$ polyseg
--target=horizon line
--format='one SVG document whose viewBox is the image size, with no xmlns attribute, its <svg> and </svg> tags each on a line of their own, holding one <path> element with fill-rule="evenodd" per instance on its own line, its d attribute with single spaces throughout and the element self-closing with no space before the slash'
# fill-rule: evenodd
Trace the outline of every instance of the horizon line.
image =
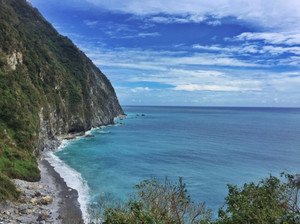
<svg viewBox="0 0 300 224">
<path fill-rule="evenodd" d="M 123 107 L 185 107 L 198 108 L 196 107 L 203 108 L 272 108 L 293 109 L 300 109 L 300 105 L 299 107 L 287 106 L 202 106 L 184 105 L 120 105 Z"/>
</svg>

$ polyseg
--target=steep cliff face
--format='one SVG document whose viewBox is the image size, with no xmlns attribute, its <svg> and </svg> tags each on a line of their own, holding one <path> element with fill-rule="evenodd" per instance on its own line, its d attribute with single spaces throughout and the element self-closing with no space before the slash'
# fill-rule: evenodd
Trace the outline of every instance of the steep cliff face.
<svg viewBox="0 0 300 224">
<path fill-rule="evenodd" d="M 24 0 L 0 0 L 0 124 L 0 173 L 5 173 L 9 176 L 27 179 L 31 179 L 28 173 L 29 178 L 16 171 L 16 167 L 12 161 L 19 161 L 20 169 L 28 170 L 22 161 L 34 160 L 32 156 L 34 151 L 42 148 L 45 142 L 63 134 L 83 131 L 101 125 L 112 123 L 114 117 L 123 114 L 112 85 L 102 72 L 66 37 L 59 35 L 52 25 L 45 20 L 36 9 L 32 7 Z M 32 165 L 35 162 L 28 162 Z"/>
</svg>

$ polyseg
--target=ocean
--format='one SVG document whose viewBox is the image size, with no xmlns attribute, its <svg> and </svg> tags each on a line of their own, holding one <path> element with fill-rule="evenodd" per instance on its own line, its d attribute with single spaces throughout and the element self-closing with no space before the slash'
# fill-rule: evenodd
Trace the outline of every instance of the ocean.
<svg viewBox="0 0 300 224">
<path fill-rule="evenodd" d="M 86 204 L 97 201 L 100 197 L 108 195 L 124 200 L 134 191 L 134 186 L 143 180 L 155 177 L 162 180 L 166 177 L 175 182 L 182 176 L 192 200 L 196 202 L 206 202 L 206 207 L 212 209 L 216 215 L 218 210 L 224 203 L 224 198 L 227 194 L 227 184 L 242 186 L 246 182 L 256 182 L 272 174 L 277 176 L 284 171 L 288 173 L 300 173 L 300 109 L 292 108 L 251 108 L 217 107 L 144 107 L 127 106 L 123 108 L 128 117 L 121 120 L 116 120 L 116 124 L 91 130 L 90 132 L 95 137 L 82 137 L 75 141 L 64 142 L 58 151 L 54 153 L 50 162 L 62 176 L 70 187 L 76 188 L 79 192 L 81 206 L 86 217 Z"/>
</svg>

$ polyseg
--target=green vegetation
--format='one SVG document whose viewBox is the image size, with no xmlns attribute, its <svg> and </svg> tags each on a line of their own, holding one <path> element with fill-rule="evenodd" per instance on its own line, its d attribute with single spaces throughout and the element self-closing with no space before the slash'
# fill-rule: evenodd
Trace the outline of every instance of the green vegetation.
<svg viewBox="0 0 300 224">
<path fill-rule="evenodd" d="M 257 185 L 253 183 L 246 184 L 241 188 L 237 188 L 236 186 L 228 185 L 229 192 L 227 197 L 225 199 L 225 208 L 220 208 L 219 215 L 221 219 L 218 223 L 222 224 L 237 223 L 300 223 L 300 213 L 298 199 L 298 193 L 300 186 L 300 179 L 298 175 L 295 176 L 291 175 L 286 175 L 287 183 L 282 183 L 278 178 L 271 176 L 268 178 L 260 181 Z"/>
<path fill-rule="evenodd" d="M 147 180 L 136 186 L 137 191 L 133 197 L 126 203 L 117 203 L 110 199 L 101 199 L 98 206 L 91 208 L 91 218 L 96 223 L 100 223 L 100 219 L 106 224 L 169 224 L 235 224 L 272 224 L 276 223 L 289 224 L 300 223 L 300 213 L 298 200 L 300 184 L 300 175 L 285 175 L 287 182 L 281 182 L 278 178 L 271 176 L 261 181 L 257 184 L 253 183 L 245 184 L 241 189 L 236 186 L 228 185 L 229 192 L 225 200 L 225 205 L 219 210 L 219 218 L 213 218 L 211 210 L 206 210 L 204 204 L 196 204 L 192 202 L 181 179 L 177 184 L 172 184 L 167 180 L 162 184 L 155 179 Z"/>
<path fill-rule="evenodd" d="M 19 195 L 20 192 L 18 191 L 17 190 L 15 186 L 9 179 L 9 178 L 4 175 L 0 174 L 0 200 L 6 199 L 13 200 L 17 199 Z"/>
<path fill-rule="evenodd" d="M 101 200 L 98 208 L 101 208 L 96 212 L 92 213 L 95 220 L 100 217 L 104 217 L 103 224 L 116 223 L 114 224 L 123 223 L 133 224 L 140 223 L 164 223 L 168 224 L 191 223 L 208 223 L 212 216 L 211 210 L 205 210 L 205 204 L 195 204 L 191 201 L 184 184 L 183 184 L 181 177 L 178 183 L 173 185 L 167 178 L 163 185 L 155 179 L 146 180 L 136 186 L 137 194 L 127 203 L 125 205 L 121 203 L 117 204 L 111 200 L 109 204 L 101 202 L 107 202 L 107 200 Z"/>
<path fill-rule="evenodd" d="M 41 117 L 46 121 L 52 118 L 63 120 L 61 132 L 65 133 L 85 130 L 90 127 L 93 114 L 92 105 L 99 110 L 107 106 L 115 95 L 113 88 L 107 79 L 95 65 L 66 37 L 61 36 L 40 14 L 37 9 L 32 8 L 26 0 L 0 0 L 0 132 L 0 173 L 3 183 L 9 183 L 9 178 L 19 178 L 30 181 L 38 180 L 40 176 L 37 165 L 36 156 L 45 136 L 40 136 Z M 0 190 L 0 198 L 13 198 L 18 195 L 14 188 L 7 188 L 10 193 Z M 58 124 L 51 124 L 46 133 L 50 139 L 55 135 Z M 98 94 L 92 95 L 90 91 L 92 85 Z M 105 86 L 105 92 L 101 86 Z M 72 118 L 75 122 L 69 122 Z M 103 114 L 112 113 L 107 111 Z"/>
</svg>

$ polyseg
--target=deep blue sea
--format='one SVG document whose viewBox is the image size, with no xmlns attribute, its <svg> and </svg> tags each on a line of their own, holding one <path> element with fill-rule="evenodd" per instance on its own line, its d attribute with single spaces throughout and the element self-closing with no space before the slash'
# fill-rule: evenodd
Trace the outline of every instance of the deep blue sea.
<svg viewBox="0 0 300 224">
<path fill-rule="evenodd" d="M 300 109 L 284 108 L 243 108 L 209 107 L 122 107 L 128 116 L 122 120 L 117 120 L 118 124 L 93 130 L 94 138 L 81 138 L 76 141 L 71 141 L 61 150 L 55 153 L 58 158 L 74 170 L 78 172 L 88 187 L 88 192 L 79 189 L 80 194 L 89 194 L 88 201 L 95 201 L 99 196 L 109 194 L 123 199 L 134 190 L 134 186 L 141 181 L 153 177 L 162 179 L 166 176 L 175 181 L 182 176 L 192 200 L 199 202 L 206 202 L 207 208 L 213 209 L 216 213 L 219 207 L 223 205 L 227 190 L 226 184 L 232 184 L 240 186 L 245 182 L 258 181 L 271 173 L 277 176 L 283 171 L 291 173 L 300 173 Z"/>
</svg>

